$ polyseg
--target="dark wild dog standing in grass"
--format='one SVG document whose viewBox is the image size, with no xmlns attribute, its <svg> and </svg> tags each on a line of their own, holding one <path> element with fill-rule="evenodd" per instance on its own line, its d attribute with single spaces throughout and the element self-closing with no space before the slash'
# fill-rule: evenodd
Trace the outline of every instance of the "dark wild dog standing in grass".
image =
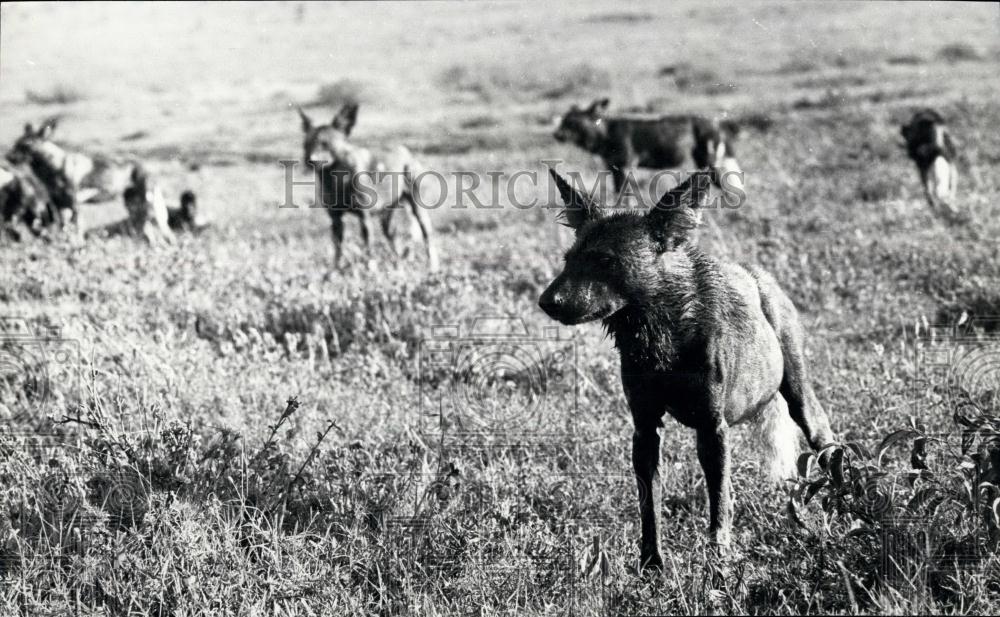
<svg viewBox="0 0 1000 617">
<path fill-rule="evenodd" d="M 633 462 L 639 488 L 641 524 L 641 561 L 644 567 L 662 567 L 659 533 L 661 528 L 660 431 L 665 413 L 697 432 L 697 452 L 706 477 L 710 506 L 710 537 L 717 545 L 728 546 L 732 518 L 730 427 L 748 420 L 762 429 L 772 473 L 788 476 L 793 472 L 798 438 L 792 420 L 804 433 L 811 448 L 820 450 L 834 441 L 827 417 L 809 383 L 804 352 L 804 334 L 796 309 L 773 278 L 759 268 L 719 262 L 705 255 L 690 239 L 698 220 L 697 209 L 704 205 L 711 181 L 708 172 L 699 172 L 663 196 L 650 212 L 621 211 L 602 217 L 598 207 L 553 171 L 552 175 L 566 203 L 565 221 L 576 233 L 576 243 L 566 254 L 564 269 L 539 298 L 539 306 L 549 315 L 567 326 L 602 319 L 620 354 L 622 384 L 634 421 Z"/>
<path fill-rule="evenodd" d="M 619 195 L 625 186 L 626 177 L 637 168 L 665 169 L 681 167 L 689 158 L 698 168 L 712 171 L 713 183 L 723 188 L 739 188 L 742 192 L 742 177 L 732 142 L 738 132 L 738 126 L 728 122 L 714 122 L 698 116 L 670 115 L 657 118 L 636 118 L 607 116 L 609 98 L 595 100 L 587 109 L 581 109 L 575 105 L 563 116 L 553 137 L 560 142 L 571 142 L 579 147 L 600 157 L 611 172 L 615 190 Z"/>
<path fill-rule="evenodd" d="M 67 211 L 66 222 L 76 222 L 78 217 L 78 206 L 82 203 L 116 200 L 129 182 L 134 164 L 114 161 L 105 157 L 90 157 L 84 154 L 67 151 L 50 139 L 57 125 L 57 119 L 49 119 L 36 131 L 31 124 L 26 124 L 24 132 L 7 156 L 11 162 L 28 164 L 45 186 L 60 210 Z"/>
<path fill-rule="evenodd" d="M 902 126 L 901 130 L 909 157 L 916 163 L 927 200 L 935 213 L 944 215 L 954 219 L 957 215 L 954 205 L 957 186 L 956 149 L 943 118 L 939 113 L 931 109 L 924 109 L 915 113 L 908 124 Z"/>
<path fill-rule="evenodd" d="M 359 219 L 362 238 L 366 251 L 370 251 L 370 210 L 376 205 L 382 207 L 381 218 L 382 230 L 397 257 L 401 254 L 397 229 L 392 218 L 399 216 L 415 218 L 426 249 L 429 270 L 437 270 L 438 256 L 432 237 L 431 221 L 421 206 L 415 181 L 423 171 L 408 149 L 401 146 L 379 157 L 367 149 L 351 143 L 348 139 L 357 119 L 358 104 L 347 104 L 342 107 L 329 124 L 317 125 L 299 108 L 304 134 L 304 161 L 318 169 L 321 185 L 322 206 L 326 208 L 331 218 L 335 255 L 335 267 L 339 268 L 341 264 L 345 213 L 353 215 Z"/>
</svg>

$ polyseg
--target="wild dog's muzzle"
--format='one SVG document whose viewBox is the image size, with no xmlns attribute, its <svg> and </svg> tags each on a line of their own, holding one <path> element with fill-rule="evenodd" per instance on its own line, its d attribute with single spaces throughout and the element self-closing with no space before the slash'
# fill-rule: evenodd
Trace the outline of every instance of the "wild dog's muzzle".
<svg viewBox="0 0 1000 617">
<path fill-rule="evenodd" d="M 550 317 L 565 325 L 575 325 L 605 317 L 614 311 L 614 306 L 606 302 L 596 302 L 586 290 L 572 285 L 566 285 L 562 277 L 558 277 L 539 297 L 539 307 Z"/>
</svg>

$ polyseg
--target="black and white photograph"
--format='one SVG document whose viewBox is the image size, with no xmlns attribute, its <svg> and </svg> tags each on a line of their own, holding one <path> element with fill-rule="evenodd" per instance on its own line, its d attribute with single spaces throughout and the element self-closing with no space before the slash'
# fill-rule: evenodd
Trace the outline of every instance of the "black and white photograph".
<svg viewBox="0 0 1000 617">
<path fill-rule="evenodd" d="M 1000 3 L 966 2 L 485 0 L 388 2 L 0 2 L 0 617 L 347 616 L 996 615 L 1000 601 Z"/>
</svg>

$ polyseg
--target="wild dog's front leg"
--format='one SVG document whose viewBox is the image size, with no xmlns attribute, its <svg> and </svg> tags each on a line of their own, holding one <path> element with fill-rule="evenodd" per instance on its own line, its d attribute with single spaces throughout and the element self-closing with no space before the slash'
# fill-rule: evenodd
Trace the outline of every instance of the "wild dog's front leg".
<svg viewBox="0 0 1000 617">
<path fill-rule="evenodd" d="M 661 497 L 661 486 L 659 473 L 660 457 L 660 435 L 656 426 L 641 426 L 637 424 L 633 436 L 633 445 L 632 456 L 639 497 L 641 529 L 641 539 L 640 562 L 643 569 L 662 568 L 663 564 L 659 536 L 661 517 L 660 509 Z"/>
<path fill-rule="evenodd" d="M 334 216 L 332 219 L 332 235 L 334 246 L 334 268 L 338 270 L 341 266 L 342 256 L 342 246 L 344 230 L 344 226 L 342 216 Z"/>
<path fill-rule="evenodd" d="M 933 213 L 939 216 L 941 209 L 935 191 L 934 182 L 928 169 L 921 172 L 921 179 L 926 199 Z"/>
<path fill-rule="evenodd" d="M 367 211 L 363 210 L 358 210 L 357 212 L 360 224 L 360 232 L 365 253 L 366 258 L 371 258 L 371 231 L 370 218 Z"/>
<path fill-rule="evenodd" d="M 710 511 L 710 524 L 709 528 L 711 541 L 724 548 L 729 546 L 732 519 L 730 455 L 728 439 L 728 429 L 723 425 L 699 430 L 697 434 L 697 452 L 705 475 L 708 492 Z"/>
</svg>

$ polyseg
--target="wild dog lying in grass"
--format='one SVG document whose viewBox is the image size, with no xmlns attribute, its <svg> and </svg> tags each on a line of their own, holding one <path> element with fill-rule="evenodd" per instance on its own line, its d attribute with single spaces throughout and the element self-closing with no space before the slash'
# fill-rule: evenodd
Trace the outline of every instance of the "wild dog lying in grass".
<svg viewBox="0 0 1000 617">
<path fill-rule="evenodd" d="M 0 162 L 0 232 L 0 236 L 17 240 L 21 239 L 20 228 L 25 227 L 34 235 L 40 235 L 44 229 L 60 222 L 58 209 L 52 201 L 44 185 L 35 177 L 30 168 L 25 165 L 20 166 L 5 162 Z"/>
<path fill-rule="evenodd" d="M 179 208 L 168 208 L 168 225 L 172 231 L 178 232 L 199 233 L 211 224 L 200 214 L 195 193 L 189 190 L 186 190 L 181 194 Z"/>
<path fill-rule="evenodd" d="M 563 214 L 567 225 L 576 231 L 576 243 L 566 254 L 564 269 L 539 298 L 539 306 L 550 316 L 568 326 L 601 319 L 620 353 L 622 385 L 634 420 L 632 460 L 639 488 L 641 524 L 641 561 L 644 567 L 662 567 L 659 531 L 661 526 L 660 431 L 665 413 L 697 432 L 697 452 L 706 477 L 710 504 L 710 536 L 719 546 L 729 545 L 732 513 L 730 427 L 745 421 L 762 425 L 770 464 L 777 475 L 792 475 L 798 439 L 790 419 L 803 431 L 811 448 L 820 450 L 834 441 L 828 419 L 807 378 L 803 329 L 794 305 L 771 276 L 759 268 L 719 262 L 705 255 L 690 238 L 711 184 L 709 174 L 701 171 L 664 195 L 650 212 L 620 211 L 603 217 L 596 205 L 553 171 L 552 175 L 566 204 Z"/>
<path fill-rule="evenodd" d="M 420 204 L 415 181 L 423 170 L 408 149 L 401 146 L 379 157 L 367 149 L 351 143 L 348 139 L 357 119 L 358 104 L 346 104 L 336 114 L 330 124 L 317 125 L 299 108 L 304 134 L 304 159 L 307 164 L 317 168 L 320 176 L 322 201 L 331 218 L 336 268 L 341 266 L 344 225 L 343 218 L 346 213 L 358 217 L 365 250 L 370 252 L 370 238 L 369 211 L 377 205 L 382 207 L 381 219 L 382 229 L 396 255 L 401 255 L 398 235 L 391 219 L 395 216 L 408 216 L 405 211 L 407 207 L 417 223 L 425 245 L 429 270 L 436 270 L 438 265 L 437 251 L 431 236 L 432 232 L 431 222 Z"/>
<path fill-rule="evenodd" d="M 931 109 L 924 109 L 915 113 L 908 124 L 902 126 L 901 130 L 909 157 L 916 163 L 928 202 L 934 212 L 954 218 L 958 214 L 954 207 L 957 181 L 957 169 L 955 163 L 957 153 L 944 119 L 939 113 Z"/>
<path fill-rule="evenodd" d="M 121 235 L 130 236 L 140 235 L 152 243 L 162 238 L 169 243 L 175 238 L 174 233 L 199 233 L 210 225 L 198 212 L 196 195 L 188 189 L 181 194 L 179 207 L 166 207 L 166 220 L 171 236 L 163 233 L 160 221 L 163 216 L 160 206 L 163 202 L 162 190 L 139 168 L 139 179 L 125 190 L 123 197 L 130 215 L 125 219 L 87 232 L 88 237 L 100 236 L 105 237 Z"/>
<path fill-rule="evenodd" d="M 612 175 L 615 191 L 621 193 L 628 174 L 638 168 L 666 169 L 681 167 L 690 158 L 698 169 L 711 169 L 714 184 L 721 187 L 723 182 L 742 191 L 742 179 L 733 144 L 739 128 L 733 123 L 711 121 L 702 117 L 685 115 L 670 115 L 657 118 L 632 118 L 607 116 L 609 98 L 595 100 L 586 110 L 575 105 L 562 117 L 554 136 L 557 141 L 571 143 L 602 158 Z"/>
<path fill-rule="evenodd" d="M 53 199 L 61 210 L 68 210 L 67 222 L 76 222 L 78 217 L 78 206 L 82 203 L 116 200 L 128 183 L 132 172 L 133 164 L 114 161 L 105 157 L 90 157 L 84 154 L 67 151 L 50 139 L 57 125 L 57 119 L 49 119 L 36 131 L 30 123 L 26 125 L 23 133 L 6 157 L 15 164 L 28 164 L 47 189 Z"/>
</svg>

